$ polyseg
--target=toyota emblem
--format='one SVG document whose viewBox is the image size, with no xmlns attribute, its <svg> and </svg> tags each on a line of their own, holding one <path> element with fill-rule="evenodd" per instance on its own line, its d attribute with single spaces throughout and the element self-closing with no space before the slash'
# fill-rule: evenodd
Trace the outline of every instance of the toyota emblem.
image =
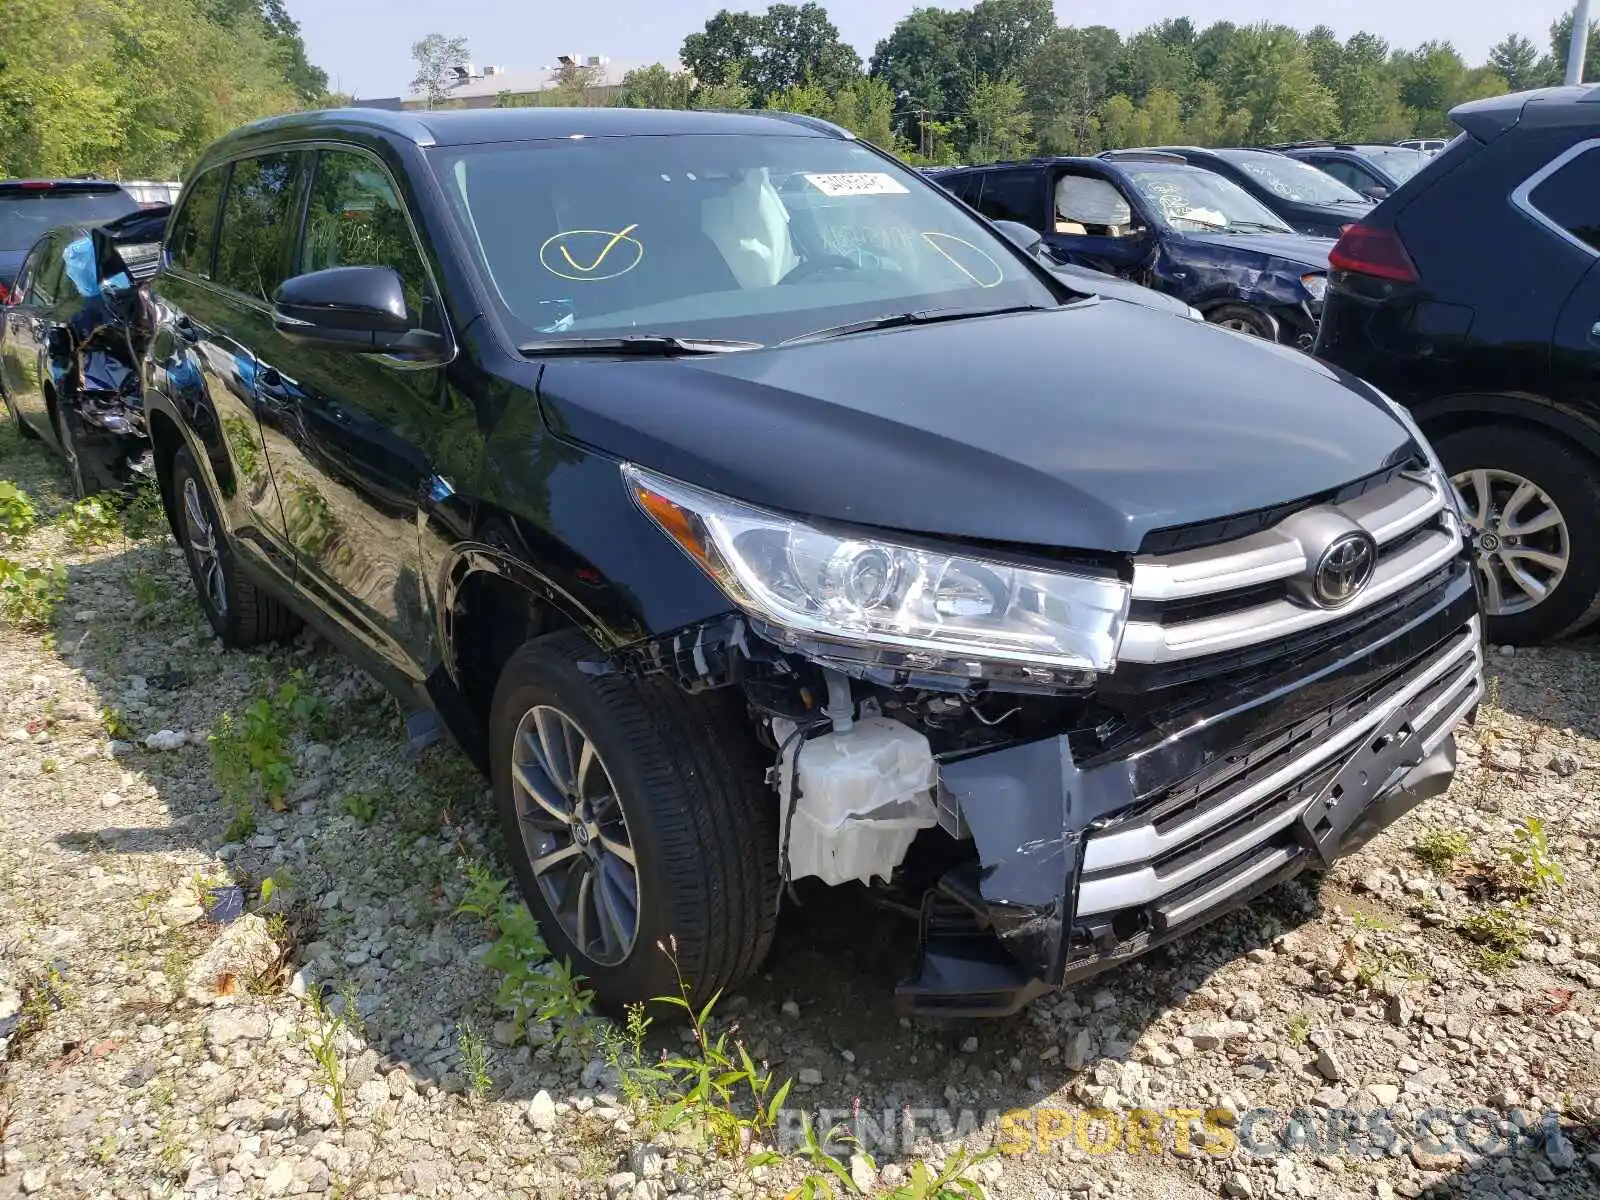
<svg viewBox="0 0 1600 1200">
<path fill-rule="evenodd" d="M 1371 535 L 1363 531 L 1346 533 L 1328 545 L 1317 564 L 1313 576 L 1313 586 L 1316 602 L 1325 608 L 1339 608 L 1353 601 L 1370 583 L 1377 565 L 1377 546 Z"/>
</svg>

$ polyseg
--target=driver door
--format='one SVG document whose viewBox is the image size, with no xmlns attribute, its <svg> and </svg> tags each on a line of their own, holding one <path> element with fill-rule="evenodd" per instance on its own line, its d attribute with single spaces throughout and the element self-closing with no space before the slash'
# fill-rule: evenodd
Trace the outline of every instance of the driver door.
<svg viewBox="0 0 1600 1200">
<path fill-rule="evenodd" d="M 1045 244 L 1059 260 L 1108 273 L 1139 283 L 1145 283 L 1156 248 L 1154 232 L 1127 195 L 1111 180 L 1092 175 L 1064 171 L 1053 179 L 1051 190 L 1053 213 L 1044 235 Z"/>
</svg>

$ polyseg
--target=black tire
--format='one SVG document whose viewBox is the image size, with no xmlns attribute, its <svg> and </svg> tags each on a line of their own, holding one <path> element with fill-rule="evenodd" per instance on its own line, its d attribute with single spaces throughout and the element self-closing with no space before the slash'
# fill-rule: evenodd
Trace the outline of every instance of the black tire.
<svg viewBox="0 0 1600 1200">
<path fill-rule="evenodd" d="M 1433 443 L 1446 472 L 1456 479 L 1477 470 L 1505 472 L 1523 478 L 1549 498 L 1565 524 L 1566 571 L 1544 599 L 1519 612 L 1488 616 L 1488 638 L 1496 644 L 1532 645 L 1576 633 L 1600 618 L 1600 462 L 1562 438 L 1518 425 L 1486 425 L 1446 434 Z M 1476 489 L 1468 483 L 1469 497 Z M 1486 609 L 1491 600 L 1485 592 Z"/>
<path fill-rule="evenodd" d="M 301 621 L 284 603 L 255 586 L 240 569 L 205 482 L 187 446 L 179 449 L 172 460 L 170 481 L 174 531 L 185 554 L 201 608 L 216 634 L 230 647 L 245 649 L 268 642 L 285 640 L 299 630 Z M 199 513 L 208 529 L 214 556 L 215 573 L 191 513 L 185 510 L 191 499 L 198 504 Z"/>
<path fill-rule="evenodd" d="M 1243 304 L 1226 304 L 1211 310 L 1205 314 L 1207 322 L 1234 329 L 1239 332 L 1274 342 L 1279 341 L 1279 327 L 1276 319 L 1258 309 Z"/>
<path fill-rule="evenodd" d="M 17 429 L 20 438 L 31 440 L 40 440 L 40 434 L 30 425 L 21 416 L 4 386 L 0 384 L 0 398 L 3 402 L 11 420 Z"/>
<path fill-rule="evenodd" d="M 716 991 L 736 986 L 759 968 L 773 941 L 780 892 L 776 801 L 763 782 L 764 765 L 737 698 L 720 692 L 691 696 L 666 680 L 584 674 L 577 663 L 594 656 L 593 646 L 580 631 L 564 630 L 530 641 L 514 654 L 501 672 L 490 715 L 491 774 L 495 799 L 519 883 L 553 954 L 589 980 L 601 1007 L 615 1014 L 630 1004 L 679 994 L 672 963 L 659 946 L 675 944 L 678 965 L 695 998 L 703 1002 Z M 525 714 L 542 705 L 557 708 L 592 742 L 621 805 L 635 858 L 637 923 L 631 950 L 611 966 L 598 962 L 574 943 L 539 886 L 520 818 L 512 764 L 518 728 Z"/>
<path fill-rule="evenodd" d="M 98 490 L 91 483 L 93 477 L 84 461 L 79 441 L 68 406 L 57 402 L 50 405 L 53 425 L 69 480 L 69 489 L 74 500 L 80 500 Z"/>
</svg>

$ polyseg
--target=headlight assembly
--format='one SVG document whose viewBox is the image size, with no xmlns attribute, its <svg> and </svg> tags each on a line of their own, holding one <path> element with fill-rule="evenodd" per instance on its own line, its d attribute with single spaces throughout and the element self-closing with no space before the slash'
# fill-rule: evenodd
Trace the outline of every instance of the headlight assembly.
<svg viewBox="0 0 1600 1200">
<path fill-rule="evenodd" d="M 1062 674 L 1112 670 L 1128 614 L 1130 588 L 1114 575 L 1038 568 L 893 542 L 873 536 L 830 531 L 673 480 L 629 464 L 622 471 L 637 505 L 709 575 L 733 601 L 782 645 L 810 641 L 884 654 L 898 666 L 937 673 L 981 676 L 987 664 L 1011 668 L 1038 682 L 1069 682 Z"/>
<path fill-rule="evenodd" d="M 1301 276 L 1301 282 L 1309 294 L 1312 301 L 1321 302 L 1325 297 L 1327 289 L 1327 275 L 1319 273 L 1311 273 Z"/>
</svg>

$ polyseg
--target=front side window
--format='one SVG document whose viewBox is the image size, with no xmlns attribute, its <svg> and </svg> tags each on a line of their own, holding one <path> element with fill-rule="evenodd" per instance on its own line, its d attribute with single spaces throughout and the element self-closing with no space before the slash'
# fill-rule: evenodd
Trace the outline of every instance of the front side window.
<svg viewBox="0 0 1600 1200">
<path fill-rule="evenodd" d="M 1354 164 L 1345 160 L 1319 160 L 1315 165 L 1338 181 L 1355 190 L 1371 186 L 1377 182 Z"/>
<path fill-rule="evenodd" d="M 234 162 L 217 246 L 216 281 L 253 298 L 270 302 L 278 286 L 288 277 L 292 242 L 295 238 L 294 196 L 302 155 L 298 153 L 274 153 Z"/>
<path fill-rule="evenodd" d="M 32 276 L 28 299 L 30 305 L 49 306 L 63 299 L 63 288 L 66 282 L 65 266 L 62 255 L 58 247 L 56 235 L 52 235 L 42 243 L 39 249 L 40 258 Z"/>
<path fill-rule="evenodd" d="M 932 182 L 854 142 L 801 135 L 686 135 L 591 138 L 440 148 L 427 154 L 508 331 L 521 341 L 569 331 L 594 337 L 638 331 L 771 342 L 857 319 L 934 308 L 1057 303 L 1056 297 L 1004 239 L 966 212 Z"/>
<path fill-rule="evenodd" d="M 1129 200 L 1111 182 L 1099 178 L 1068 174 L 1057 180 L 1054 190 L 1055 203 L 1054 228 L 1057 233 L 1081 236 L 1123 236 L 1129 231 L 1134 221 Z"/>
<path fill-rule="evenodd" d="M 1573 238 L 1600 253 L 1600 143 L 1568 161 L 1531 191 L 1528 202 L 1549 221 L 1558 226 Z"/>
<path fill-rule="evenodd" d="M 1430 160 L 1430 156 L 1420 150 L 1401 147 L 1370 146 L 1360 148 L 1360 152 L 1375 163 L 1392 178 L 1402 183 L 1420 171 Z"/>
<path fill-rule="evenodd" d="M 1040 181 L 1036 173 L 1021 171 L 993 171 L 983 175 L 983 187 L 977 208 L 986 216 L 993 220 L 1013 221 L 1034 229 L 1040 226 Z"/>
<path fill-rule="evenodd" d="M 404 282 L 408 311 L 416 324 L 421 325 L 427 282 L 423 261 L 401 203 L 383 169 L 373 159 L 352 151 L 325 151 L 319 154 L 312 185 L 299 271 L 310 272 L 342 266 L 380 266 L 393 268 Z"/>
<path fill-rule="evenodd" d="M 221 204 L 227 170 L 225 166 L 211 169 L 190 184 L 168 235 L 168 258 L 173 266 L 204 278 L 211 277 L 217 214 Z"/>
<path fill-rule="evenodd" d="M 1143 200 L 1171 227 L 1186 232 L 1226 232 L 1232 230 L 1280 233 L 1292 232 L 1284 222 L 1247 192 L 1232 181 L 1208 171 L 1186 168 L 1149 166 L 1129 168 L 1126 173 Z"/>
<path fill-rule="evenodd" d="M 1284 155 L 1251 150 L 1230 150 L 1216 152 L 1226 161 L 1239 168 L 1277 197 L 1294 202 L 1316 204 L 1367 203 L 1362 196 L 1317 168 Z"/>
</svg>

